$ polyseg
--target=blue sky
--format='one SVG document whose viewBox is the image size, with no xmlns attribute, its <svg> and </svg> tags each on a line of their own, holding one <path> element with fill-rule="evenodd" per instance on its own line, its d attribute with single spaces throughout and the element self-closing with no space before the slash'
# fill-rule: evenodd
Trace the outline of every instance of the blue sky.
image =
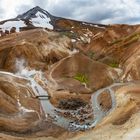
<svg viewBox="0 0 140 140">
<path fill-rule="evenodd" d="M 140 0 L 0 0 L 0 20 L 2 20 L 10 18 L 15 17 L 19 14 L 21 14 L 26 11 L 35 6 L 39 6 L 54 15 L 79 20 L 105 24 L 121 23 L 130 24 L 139 24 L 140 22 Z"/>
</svg>

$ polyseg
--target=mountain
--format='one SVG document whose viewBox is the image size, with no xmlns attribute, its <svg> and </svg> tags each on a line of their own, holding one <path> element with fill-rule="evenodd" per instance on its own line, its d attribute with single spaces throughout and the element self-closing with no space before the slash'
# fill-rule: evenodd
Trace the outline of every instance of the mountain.
<svg viewBox="0 0 140 140">
<path fill-rule="evenodd" d="M 38 6 L 37 6 L 24 13 L 21 15 L 19 15 L 15 18 L 3 21 L 0 22 L 0 30 L 1 36 L 7 34 L 21 31 L 36 28 L 40 28 L 38 27 L 45 28 L 51 30 L 68 30 L 70 29 L 65 29 L 63 26 L 59 25 L 58 26 L 59 22 L 66 22 L 70 21 L 73 23 L 67 23 L 70 24 L 81 24 L 82 22 L 71 20 L 66 19 L 58 17 L 52 15 L 48 12 L 44 10 Z M 86 24 L 89 25 L 94 26 L 94 24 L 90 23 L 85 23 L 86 26 Z M 95 23 L 95 27 L 97 27 L 100 25 L 96 25 Z M 103 27 L 106 25 L 101 25 L 99 26 Z M 84 25 L 84 22 L 83 23 Z"/>
<path fill-rule="evenodd" d="M 35 7 L 26 12 L 21 15 L 18 15 L 17 18 L 21 19 L 28 20 L 32 18 L 36 18 L 37 15 L 36 14 L 38 13 L 42 15 L 41 18 L 45 18 L 48 17 L 48 18 L 52 17 L 52 15 L 38 6 Z"/>
<path fill-rule="evenodd" d="M 11 32 L 16 32 L 14 31 L 18 32 L 24 28 L 29 28 L 40 27 L 47 28 L 53 30 L 54 26 L 53 28 L 53 23 L 54 17 L 46 11 L 37 6 L 32 9 L 21 15 L 19 15 L 15 18 L 7 20 L 0 22 L 0 26 L 1 32 L 5 33 L 4 32 L 6 31 Z"/>
<path fill-rule="evenodd" d="M 63 18 L 54 16 L 39 7 L 35 7 L 22 15 L 18 15 L 15 19 L 10 19 L 0 22 L 1 33 L 0 42 L 0 139 L 9 140 L 17 140 L 21 139 L 34 140 L 40 139 L 65 140 L 74 140 L 85 139 L 90 140 L 94 139 L 99 140 L 117 140 L 140 139 L 140 70 L 140 25 L 127 25 L 121 24 L 107 25 L 97 24 Z"/>
</svg>

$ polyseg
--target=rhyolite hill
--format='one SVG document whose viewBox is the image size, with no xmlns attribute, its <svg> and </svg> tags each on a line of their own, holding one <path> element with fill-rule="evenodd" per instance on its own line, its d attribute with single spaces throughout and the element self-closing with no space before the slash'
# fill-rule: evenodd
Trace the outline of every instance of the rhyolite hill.
<svg viewBox="0 0 140 140">
<path fill-rule="evenodd" d="M 35 140 L 39 139 L 44 140 L 77 140 L 81 139 L 88 140 L 117 140 L 140 139 L 140 63 L 140 25 L 121 25 L 123 24 L 107 25 L 97 24 L 73 20 L 54 16 L 37 6 L 23 14 L 19 15 L 15 18 L 6 20 L 0 22 L 0 139 L 3 140 L 24 140 L 31 139 Z"/>
</svg>

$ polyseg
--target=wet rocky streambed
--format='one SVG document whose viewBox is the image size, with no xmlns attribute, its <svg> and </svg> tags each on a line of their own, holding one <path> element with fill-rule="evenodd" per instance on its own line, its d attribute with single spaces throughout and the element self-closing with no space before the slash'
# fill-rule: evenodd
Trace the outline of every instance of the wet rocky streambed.
<svg viewBox="0 0 140 140">
<path fill-rule="evenodd" d="M 16 77 L 25 79 L 29 81 L 28 84 L 32 89 L 35 95 L 39 100 L 43 109 L 44 113 L 51 118 L 53 123 L 61 127 L 71 131 L 86 130 L 94 127 L 107 115 L 114 109 L 115 109 L 116 103 L 114 91 L 113 92 L 113 87 L 117 85 L 118 86 L 123 85 L 123 83 L 116 83 L 112 85 L 105 88 L 99 90 L 95 92 L 91 95 L 91 99 L 88 103 L 83 101 L 83 100 L 77 98 L 73 99 L 62 99 L 59 104 L 57 108 L 51 103 L 49 99 L 49 95 L 45 89 L 39 84 L 35 81 L 33 77 L 36 73 L 35 71 L 29 72 L 28 75 L 23 75 L 21 72 L 20 76 L 10 73 L 1 71 L 0 74 L 4 74 L 9 75 Z M 108 99 L 107 104 L 104 100 L 105 96 Z"/>
</svg>

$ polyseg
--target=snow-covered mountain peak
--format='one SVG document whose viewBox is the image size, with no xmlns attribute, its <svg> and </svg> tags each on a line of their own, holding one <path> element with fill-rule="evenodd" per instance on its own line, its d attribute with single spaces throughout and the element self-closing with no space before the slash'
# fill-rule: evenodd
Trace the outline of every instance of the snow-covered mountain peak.
<svg viewBox="0 0 140 140">
<path fill-rule="evenodd" d="M 52 22 L 52 18 L 53 16 L 49 13 L 43 9 L 38 6 L 35 7 L 31 9 L 25 13 L 24 13 L 21 15 L 17 16 L 18 19 L 23 20 L 29 21 L 32 25 L 36 27 L 40 27 L 47 28 L 52 30 L 53 29 Z"/>
<path fill-rule="evenodd" d="M 8 34 L 12 32 L 18 32 L 27 28 L 27 29 L 30 28 L 38 27 L 45 28 L 52 30 L 54 29 L 53 23 L 54 17 L 49 13 L 43 9 L 38 6 L 35 7 L 26 12 L 22 14 L 17 16 L 16 18 L 7 20 L 0 22 L 0 36 L 4 35 L 5 33 Z"/>
<path fill-rule="evenodd" d="M 87 30 L 92 30 L 92 28 L 95 28 L 97 30 L 104 30 L 106 26 L 105 25 L 90 23 L 85 22 L 81 21 L 71 20 L 73 19 L 68 19 L 51 15 L 50 13 L 43 9 L 38 6 L 37 6 L 33 8 L 24 13 L 19 15 L 15 18 L 6 20 L 0 22 L 0 36 L 4 36 L 8 34 L 15 33 L 22 31 L 24 31 L 37 28 L 44 28 L 50 30 L 58 31 L 65 32 L 63 31 L 68 31 L 74 36 L 75 36 L 73 32 L 77 32 L 79 29 L 80 26 L 82 30 L 83 29 L 89 31 Z M 78 29 L 77 27 L 78 24 Z M 89 38 L 88 41 L 89 43 Z M 82 38 L 81 36 L 80 38 Z M 87 37 L 87 34 L 86 35 Z"/>
<path fill-rule="evenodd" d="M 40 13 L 42 15 L 42 17 L 44 17 L 45 18 L 47 16 L 47 17 L 51 17 L 52 15 L 50 13 L 45 10 L 39 7 L 39 6 L 37 6 L 24 13 L 22 15 L 18 15 L 17 18 L 21 19 L 28 20 L 32 18 L 35 18 L 37 15 L 35 14 Z M 44 17 L 45 16 L 45 17 Z"/>
</svg>

